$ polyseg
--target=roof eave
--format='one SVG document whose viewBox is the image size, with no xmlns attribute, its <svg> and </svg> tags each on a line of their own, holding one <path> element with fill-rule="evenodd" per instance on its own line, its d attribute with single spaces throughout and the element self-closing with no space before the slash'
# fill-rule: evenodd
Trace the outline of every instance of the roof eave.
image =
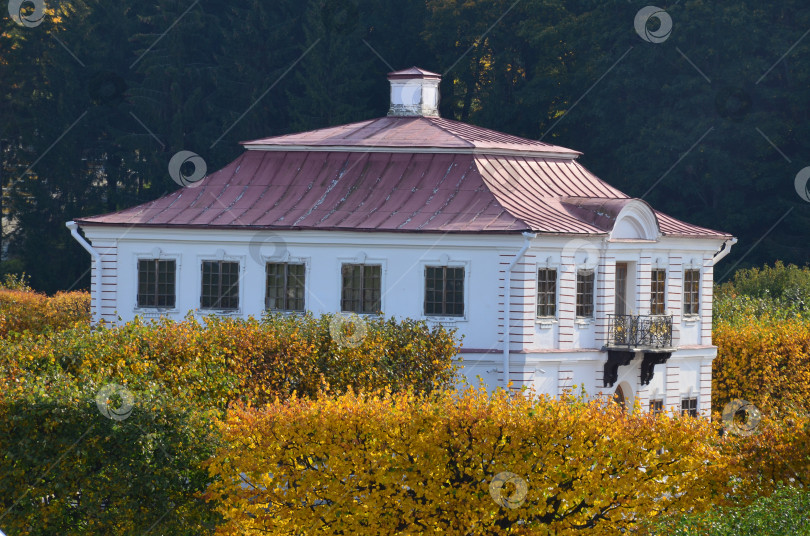
<svg viewBox="0 0 810 536">
<path fill-rule="evenodd" d="M 185 229 L 214 230 L 241 230 L 248 231 L 265 230 L 280 231 L 284 230 L 295 231 L 318 231 L 341 232 L 376 232 L 432 234 L 440 233 L 445 234 L 517 234 L 530 231 L 529 227 L 516 229 L 470 230 L 424 229 L 401 229 L 367 228 L 319 227 L 284 226 L 273 226 L 251 225 L 239 226 L 227 225 L 163 223 L 156 224 L 144 223 L 103 222 L 75 219 L 74 221 L 81 226 L 114 227 L 141 228 Z"/>
<path fill-rule="evenodd" d="M 248 142 L 243 144 L 246 150 L 261 151 L 290 152 L 352 152 L 369 153 L 373 152 L 388 153 L 453 154 L 465 154 L 503 156 L 517 156 L 539 158 L 551 158 L 569 160 L 577 159 L 582 153 L 574 152 L 537 151 L 522 149 L 502 149 L 471 147 L 454 147 L 378 146 L 363 146 L 355 145 L 351 146 L 335 145 L 285 145 L 261 144 Z"/>
</svg>

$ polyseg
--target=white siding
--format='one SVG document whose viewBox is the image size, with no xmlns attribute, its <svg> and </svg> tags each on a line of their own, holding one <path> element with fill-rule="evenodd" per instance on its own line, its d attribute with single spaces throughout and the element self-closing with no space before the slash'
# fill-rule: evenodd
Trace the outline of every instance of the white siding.
<svg viewBox="0 0 810 536">
<path fill-rule="evenodd" d="M 576 269 L 572 253 L 562 257 L 567 237 L 539 236 L 514 268 L 509 292 L 510 307 L 505 307 L 505 270 L 525 241 L 521 235 L 453 235 L 307 231 L 264 233 L 228 230 L 132 229 L 89 227 L 83 231 L 102 256 L 103 316 L 107 321 L 130 320 L 137 314 L 164 314 L 179 321 L 188 311 L 200 308 L 201 261 L 208 258 L 240 261 L 240 309 L 232 314 L 260 316 L 264 308 L 266 254 L 274 261 L 302 262 L 306 265 L 306 308 L 316 314 L 340 310 L 341 264 L 358 262 L 382 265 L 382 310 L 387 316 L 408 317 L 443 323 L 463 336 L 464 367 L 473 385 L 478 374 L 489 387 L 501 385 L 504 313 L 508 308 L 511 346 L 510 377 L 515 386 L 532 386 L 540 392 L 556 395 L 574 384 L 584 387 L 591 396 L 609 396 L 616 388 L 603 388 L 603 368 L 608 355 L 603 349 L 608 333 L 607 314 L 614 312 L 615 262 L 629 262 L 628 285 L 636 290 L 628 306 L 637 314 L 650 313 L 650 272 L 655 261 L 667 268 L 667 310 L 673 315 L 675 343 L 681 346 L 666 365 L 658 365 L 651 386 L 640 386 L 640 355 L 628 366 L 619 368 L 619 382 L 625 382 L 646 409 L 656 388 L 668 408 L 679 408 L 681 397 L 690 389 L 699 397 L 700 411 L 709 411 L 711 391 L 711 361 L 717 350 L 711 346 L 711 319 L 712 255 L 719 247 L 716 241 L 691 241 L 687 239 L 605 242 L 601 237 L 588 240 L 602 252 L 595 276 L 595 317 L 593 323 L 576 321 Z M 177 260 L 177 306 L 168 312 L 136 309 L 137 259 L 156 255 Z M 428 265 L 465 267 L 465 317 L 439 319 L 424 316 L 424 270 Z M 537 267 L 557 268 L 557 318 L 539 323 L 536 317 Z M 699 321 L 682 323 L 683 268 L 701 266 L 701 297 Z M 255 245 L 271 235 L 276 237 L 275 247 L 260 248 Z M 100 275 L 93 268 L 93 281 Z"/>
</svg>

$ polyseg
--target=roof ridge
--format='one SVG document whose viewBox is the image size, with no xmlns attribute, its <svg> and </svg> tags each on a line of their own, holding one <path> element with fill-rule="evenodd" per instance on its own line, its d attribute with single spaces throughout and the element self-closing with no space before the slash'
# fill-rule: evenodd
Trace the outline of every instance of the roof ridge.
<svg viewBox="0 0 810 536">
<path fill-rule="evenodd" d="M 445 120 L 446 121 L 453 121 L 440 117 L 424 117 L 424 116 L 420 118 L 426 120 L 431 124 L 436 127 L 448 134 L 452 136 L 456 139 L 461 141 L 467 143 L 470 147 L 475 148 L 476 144 L 461 136 L 449 130 L 443 126 L 437 123 L 437 121 Z"/>
</svg>

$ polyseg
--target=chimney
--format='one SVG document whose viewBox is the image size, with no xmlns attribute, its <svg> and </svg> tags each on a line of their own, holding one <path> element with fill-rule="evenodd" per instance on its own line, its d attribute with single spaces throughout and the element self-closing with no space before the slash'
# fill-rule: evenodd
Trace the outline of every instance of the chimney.
<svg viewBox="0 0 810 536">
<path fill-rule="evenodd" d="M 439 84 L 441 80 L 441 75 L 413 67 L 409 69 L 388 73 L 388 79 L 391 84 L 391 103 L 388 116 L 409 117 L 419 116 L 434 117 L 439 117 L 438 105 L 439 101 Z"/>
</svg>

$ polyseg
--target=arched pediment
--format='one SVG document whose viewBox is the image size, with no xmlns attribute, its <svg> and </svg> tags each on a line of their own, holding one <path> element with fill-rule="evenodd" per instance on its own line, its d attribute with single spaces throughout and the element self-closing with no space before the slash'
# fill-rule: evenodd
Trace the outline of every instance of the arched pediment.
<svg viewBox="0 0 810 536">
<path fill-rule="evenodd" d="M 561 200 L 561 205 L 571 215 L 583 222 L 609 233 L 611 240 L 631 239 L 642 240 L 657 240 L 661 234 L 657 217 L 650 205 L 640 199 L 624 198 L 598 198 L 568 197 Z"/>
<path fill-rule="evenodd" d="M 610 235 L 611 240 L 624 239 L 657 240 L 660 235 L 660 231 L 657 218 L 654 212 L 646 202 L 635 199 L 630 199 L 616 216 L 616 220 Z"/>
</svg>

